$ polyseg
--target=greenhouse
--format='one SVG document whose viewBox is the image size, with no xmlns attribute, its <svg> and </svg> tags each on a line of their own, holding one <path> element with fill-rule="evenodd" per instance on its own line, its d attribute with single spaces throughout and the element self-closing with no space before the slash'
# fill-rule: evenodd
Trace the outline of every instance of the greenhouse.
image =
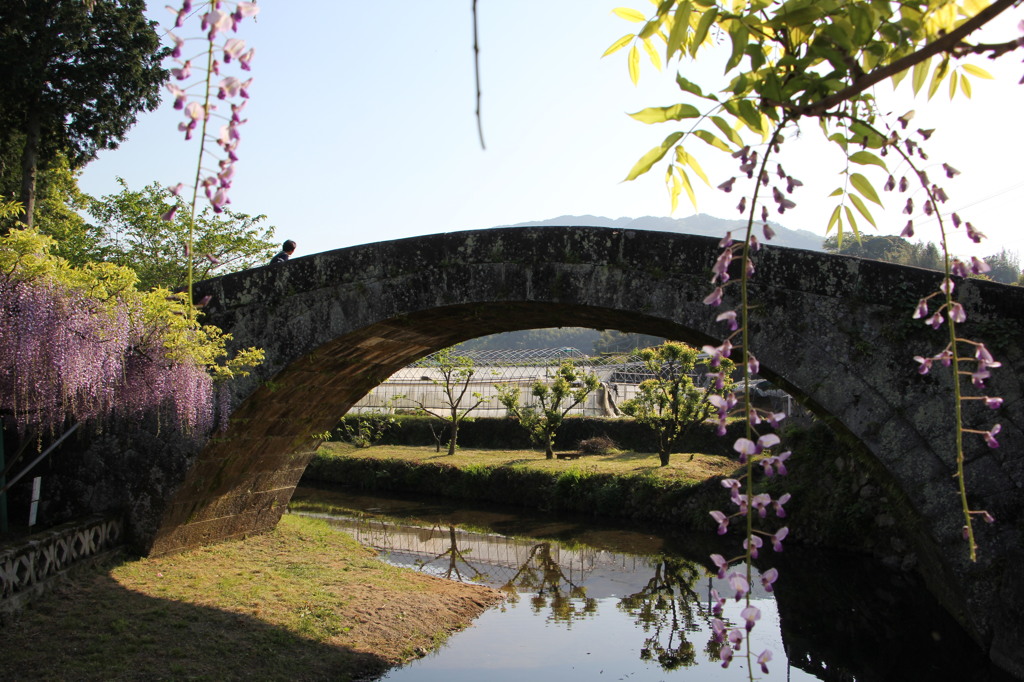
<svg viewBox="0 0 1024 682">
<path fill-rule="evenodd" d="M 574 348 L 537 349 L 469 350 L 452 355 L 470 360 L 473 372 L 468 385 L 463 407 L 472 406 L 471 396 L 476 393 L 487 400 L 471 412 L 475 418 L 504 418 L 507 410 L 498 401 L 497 384 L 519 384 L 523 405 L 531 402 L 530 389 L 536 380 L 550 380 L 561 363 L 571 361 L 577 367 L 596 374 L 600 380 L 600 387 L 569 414 L 576 416 L 601 417 L 615 417 L 620 415 L 618 406 L 636 395 L 638 384 L 654 377 L 636 353 L 589 356 Z M 421 406 L 432 411 L 445 411 L 444 380 L 437 353 L 433 353 L 396 372 L 356 404 L 349 413 L 380 411 L 414 411 Z M 759 382 L 754 391 L 771 402 L 789 403 L 788 395 L 764 382 Z M 708 380 L 703 376 L 695 376 L 694 380 L 701 386 Z"/>
</svg>

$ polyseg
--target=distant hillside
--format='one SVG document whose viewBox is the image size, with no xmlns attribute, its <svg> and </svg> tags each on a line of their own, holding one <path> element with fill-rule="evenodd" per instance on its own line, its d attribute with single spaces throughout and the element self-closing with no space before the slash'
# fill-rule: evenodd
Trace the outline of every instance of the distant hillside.
<svg viewBox="0 0 1024 682">
<path fill-rule="evenodd" d="M 547 226 L 580 226 L 611 227 L 627 229 L 663 231 L 718 237 L 724 236 L 726 232 L 732 230 L 735 236 L 745 229 L 746 221 L 737 219 L 733 220 L 722 219 L 705 214 L 698 214 L 684 218 L 654 217 L 631 218 L 625 217 L 614 219 L 592 215 L 576 216 L 563 216 L 546 220 L 518 223 L 510 227 Z M 769 220 L 769 224 L 777 234 L 770 244 L 788 247 L 819 251 L 823 251 L 823 237 L 806 230 L 792 230 Z M 757 236 L 761 237 L 759 228 Z"/>
</svg>

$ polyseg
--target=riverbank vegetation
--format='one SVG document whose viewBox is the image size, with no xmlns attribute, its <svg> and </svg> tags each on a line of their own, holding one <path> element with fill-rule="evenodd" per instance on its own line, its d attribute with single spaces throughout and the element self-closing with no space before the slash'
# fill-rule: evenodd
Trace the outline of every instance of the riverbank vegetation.
<svg viewBox="0 0 1024 682">
<path fill-rule="evenodd" d="M 382 673 L 389 667 L 425 653 L 501 598 L 497 591 L 448 581 L 383 564 L 346 534 L 331 530 L 325 521 L 286 515 L 272 532 L 160 558 L 110 559 L 105 565 L 84 569 L 58 591 L 38 600 L 4 629 L 4 679 L 134 680 L 139 679 L 241 679 L 284 680 L 307 679 L 355 680 Z"/>
<path fill-rule="evenodd" d="M 632 435 L 647 435 L 631 420 L 620 420 L 622 431 L 615 430 L 609 420 L 566 419 L 566 431 L 585 435 L 599 429 L 611 433 L 619 447 L 589 452 L 589 440 L 612 440 L 594 436 L 577 442 L 575 449 L 559 450 L 555 459 L 546 459 L 543 451 L 517 447 L 506 448 L 460 447 L 452 457 L 436 450 L 422 432 L 419 444 L 407 445 L 418 428 L 404 429 L 408 417 L 399 417 L 403 427 L 391 432 L 384 444 L 361 449 L 340 441 L 322 444 L 301 479 L 306 486 L 336 485 L 368 492 L 414 494 L 510 505 L 553 513 L 580 513 L 588 516 L 631 520 L 651 527 L 707 533 L 715 532 L 709 506 L 722 494 L 721 480 L 734 476 L 740 465 L 733 453 L 724 452 L 712 426 L 695 430 L 687 439 L 687 447 L 663 467 L 652 448 L 640 450 L 621 446 Z M 894 568 L 911 569 L 917 561 L 906 535 L 913 522 L 887 484 L 821 422 L 801 428 L 791 426 L 785 433 L 795 453 L 784 485 L 791 496 L 785 507 L 793 542 L 809 546 L 830 547 L 869 555 Z M 485 438 L 486 432 L 503 432 L 505 420 L 480 420 L 468 423 L 467 442 Z M 763 490 L 778 496 L 783 484 L 768 480 Z M 306 510 L 305 503 L 292 500 L 292 509 Z M 703 447 L 707 440 L 719 446 L 712 451 Z"/>
</svg>

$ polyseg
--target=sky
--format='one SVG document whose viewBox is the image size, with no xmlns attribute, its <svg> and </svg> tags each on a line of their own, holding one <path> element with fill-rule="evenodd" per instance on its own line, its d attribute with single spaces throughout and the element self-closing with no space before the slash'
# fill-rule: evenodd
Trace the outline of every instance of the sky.
<svg viewBox="0 0 1024 682">
<path fill-rule="evenodd" d="M 257 22 L 243 23 L 238 36 L 257 49 L 230 208 L 247 214 L 266 214 L 278 240 L 296 239 L 298 256 L 360 244 L 435 233 L 484 228 L 569 215 L 685 217 L 699 211 L 724 218 L 737 217 L 738 191 L 727 194 L 713 187 L 736 173 L 735 160 L 700 143 L 693 147 L 713 186 L 696 182 L 698 209 L 682 198 L 673 214 L 660 169 L 629 183 L 622 180 L 638 158 L 676 128 L 671 124 L 644 125 L 626 114 L 683 100 L 674 82 L 675 65 L 659 73 L 645 62 L 639 86 L 630 83 L 624 50 L 602 59 L 606 47 L 636 26 L 612 14 L 612 8 L 629 5 L 648 13 L 653 6 L 640 0 L 478 0 L 483 150 L 477 134 L 471 0 L 365 2 L 261 0 Z M 1024 106 L 1023 65 L 1020 53 L 980 63 L 997 78 L 973 81 L 973 98 L 949 101 L 944 88 L 932 99 L 912 100 L 909 79 L 895 92 L 883 84 L 875 92 L 885 111 L 916 111 L 912 126 L 937 129 L 926 147 L 930 173 L 939 178 L 944 161 L 963 173 L 942 183 L 951 200 L 946 204 L 990 238 L 978 246 L 958 234 L 951 243 L 957 254 L 985 256 L 1004 248 L 1024 255 L 1024 128 L 1019 124 Z M 170 187 L 194 175 L 198 149 L 176 130 L 180 117 L 167 95 L 161 109 L 143 115 L 118 149 L 105 151 L 83 171 L 80 186 L 93 197 L 116 193 L 120 176 L 135 190 L 155 181 Z M 798 207 L 773 218 L 787 227 L 823 234 L 835 200 L 827 196 L 840 183 L 841 154 L 822 141 L 815 127 L 784 145 L 783 167 L 805 183 L 793 197 Z M 688 78 L 712 89 L 722 86 L 722 50 L 677 67 Z M 894 199 L 886 209 L 873 207 L 879 234 L 898 234 L 906 223 L 902 200 Z M 985 36 L 991 42 L 1018 37 L 1024 8 L 1016 8 Z M 916 239 L 938 240 L 936 222 L 915 214 Z M 171 15 L 161 4 L 151 4 L 149 15 L 169 28 Z"/>
</svg>

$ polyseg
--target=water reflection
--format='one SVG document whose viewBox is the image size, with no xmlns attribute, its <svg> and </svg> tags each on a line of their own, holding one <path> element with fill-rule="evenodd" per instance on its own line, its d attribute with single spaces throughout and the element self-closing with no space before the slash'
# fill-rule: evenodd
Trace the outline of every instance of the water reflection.
<svg viewBox="0 0 1024 682">
<path fill-rule="evenodd" d="M 552 542 L 541 542 L 531 548 L 527 558 L 519 567 L 515 574 L 500 589 L 506 594 L 509 605 L 519 603 L 520 593 L 523 589 L 531 594 L 530 603 L 534 613 L 541 613 L 545 608 L 550 607 L 549 619 L 555 622 L 570 623 L 576 619 L 596 614 L 597 608 L 597 600 L 587 596 L 585 587 L 576 583 L 566 572 L 552 554 Z"/>
<path fill-rule="evenodd" d="M 729 671 L 721 670 L 710 626 L 710 591 L 730 592 L 704 565 L 715 536 L 684 539 L 598 525 L 576 519 L 532 517 L 518 510 L 449 508 L 446 503 L 359 497 L 325 491 L 299 490 L 294 507 L 327 511 L 333 505 L 347 516 L 328 515 L 329 520 L 365 545 L 378 549 L 385 560 L 447 578 L 486 584 L 504 591 L 509 599 L 455 637 L 440 652 L 387 675 L 386 680 L 478 680 L 486 672 L 489 682 L 530 676 L 533 681 L 593 676 L 598 679 L 662 680 L 692 673 L 695 679 L 746 679 L 743 659 L 735 660 Z M 1011 680 L 996 669 L 909 575 L 891 573 L 859 559 L 790 550 L 773 558 L 785 577 L 777 583 L 775 596 L 763 592 L 755 574 L 753 598 L 764 616 L 755 631 L 757 652 L 768 647 L 775 653 L 770 675 L 755 675 L 766 680 L 831 680 L 851 682 L 922 679 L 949 680 Z M 740 624 L 740 604 L 729 601 L 723 619 Z"/>
<path fill-rule="evenodd" d="M 693 562 L 681 558 L 662 556 L 655 566 L 655 573 L 641 590 L 621 598 L 618 608 L 634 617 L 636 623 L 646 635 L 639 657 L 645 660 L 656 660 L 665 671 L 696 664 L 696 651 L 688 636 L 701 631 L 698 618 L 708 627 L 710 616 L 703 606 L 695 589 L 697 580 L 708 575 L 705 570 Z M 704 648 L 711 660 L 718 660 L 719 645 L 712 638 Z"/>
</svg>

